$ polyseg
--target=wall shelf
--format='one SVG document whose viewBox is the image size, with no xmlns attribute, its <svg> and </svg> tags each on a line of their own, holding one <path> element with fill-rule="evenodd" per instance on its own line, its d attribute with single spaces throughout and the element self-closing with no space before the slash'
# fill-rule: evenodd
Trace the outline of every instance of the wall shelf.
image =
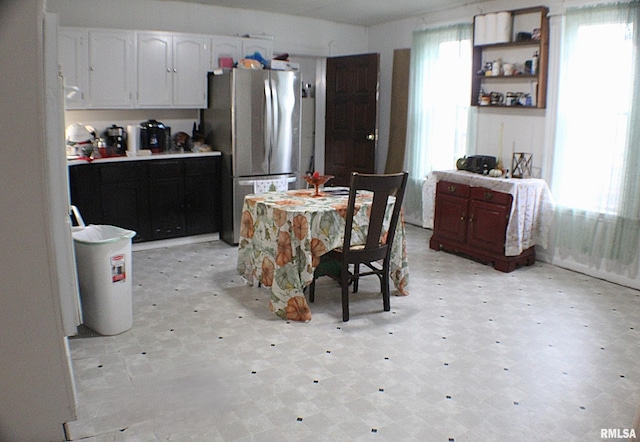
<svg viewBox="0 0 640 442">
<path fill-rule="evenodd" d="M 549 29 L 549 8 L 544 6 L 507 11 L 511 17 L 511 37 L 509 42 L 482 44 L 476 44 L 478 16 L 474 17 L 474 38 L 472 72 L 471 105 L 482 107 L 495 107 L 521 109 L 525 108 L 536 109 L 546 109 L 547 78 L 548 74 Z M 481 92 L 488 94 L 492 92 L 497 92 L 506 96 L 507 92 L 530 94 L 534 105 L 529 106 L 517 105 L 512 106 L 498 105 L 480 105 L 480 98 Z M 502 59 L 502 63 L 513 63 L 518 74 L 512 75 L 504 75 L 502 69 L 499 75 L 484 75 L 484 68 L 487 63 Z M 532 59 L 535 52 L 539 53 L 536 74 L 525 73 L 525 61 Z M 517 41 L 517 34 L 523 32 L 532 32 L 534 28 L 539 29 L 540 39 Z"/>
</svg>

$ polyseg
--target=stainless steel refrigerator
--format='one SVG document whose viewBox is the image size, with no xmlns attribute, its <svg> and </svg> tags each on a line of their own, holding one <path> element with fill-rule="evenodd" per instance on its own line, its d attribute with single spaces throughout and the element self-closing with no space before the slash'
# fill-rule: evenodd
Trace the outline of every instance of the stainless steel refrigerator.
<svg viewBox="0 0 640 442">
<path fill-rule="evenodd" d="M 288 189 L 300 188 L 300 154 L 301 90 L 299 73 L 291 71 L 232 69 L 219 74 L 210 73 L 208 80 L 208 108 L 201 111 L 201 129 L 204 133 L 206 142 L 214 149 L 222 152 L 222 198 L 223 204 L 221 238 L 232 245 L 239 242 L 240 223 L 244 198 L 248 194 L 254 193 L 255 183 L 286 182 Z"/>
</svg>

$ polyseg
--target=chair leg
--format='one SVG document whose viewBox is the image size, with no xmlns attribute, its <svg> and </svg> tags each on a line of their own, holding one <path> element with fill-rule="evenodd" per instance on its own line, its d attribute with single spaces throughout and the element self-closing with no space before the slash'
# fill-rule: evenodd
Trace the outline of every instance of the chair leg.
<svg viewBox="0 0 640 442">
<path fill-rule="evenodd" d="M 384 279 L 382 292 L 383 298 L 383 307 L 384 311 L 390 311 L 390 296 L 389 281 L 387 277 L 383 275 L 383 281 Z"/>
<path fill-rule="evenodd" d="M 312 304 L 315 300 L 315 279 L 314 277 L 309 287 L 309 300 Z"/>
<path fill-rule="evenodd" d="M 353 293 L 357 293 L 358 292 L 359 272 L 359 266 L 361 266 L 357 263 L 355 264 L 354 265 L 354 272 Z"/>
<path fill-rule="evenodd" d="M 390 311 L 390 297 L 389 274 L 389 267 L 386 261 L 383 267 L 383 272 L 380 276 L 381 285 L 381 289 L 383 297 L 383 311 Z"/>
<path fill-rule="evenodd" d="M 342 304 L 343 318 L 343 322 L 345 322 L 349 321 L 349 284 L 343 281 L 342 286 Z"/>
</svg>

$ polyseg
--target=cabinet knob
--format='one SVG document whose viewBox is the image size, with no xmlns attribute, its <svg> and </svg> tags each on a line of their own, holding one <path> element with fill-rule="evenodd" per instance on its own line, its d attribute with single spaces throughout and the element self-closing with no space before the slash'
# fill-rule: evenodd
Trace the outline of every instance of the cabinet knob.
<svg viewBox="0 0 640 442">
<path fill-rule="evenodd" d="M 489 200 L 493 198 L 494 196 L 494 194 L 490 192 L 484 192 L 484 198 L 487 200 Z"/>
<path fill-rule="evenodd" d="M 369 141 L 375 141 L 376 137 L 375 134 L 368 134 L 366 138 Z"/>
<path fill-rule="evenodd" d="M 450 185 L 447 189 L 449 193 L 455 193 L 457 189 L 456 186 Z"/>
<path fill-rule="evenodd" d="M 171 68 L 167 68 L 167 72 L 171 73 Z"/>
</svg>

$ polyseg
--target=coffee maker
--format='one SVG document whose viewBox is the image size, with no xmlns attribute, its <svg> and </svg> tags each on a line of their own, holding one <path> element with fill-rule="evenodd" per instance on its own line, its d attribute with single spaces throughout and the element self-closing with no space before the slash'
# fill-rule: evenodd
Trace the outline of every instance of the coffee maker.
<svg viewBox="0 0 640 442">
<path fill-rule="evenodd" d="M 171 145 L 170 142 L 171 141 L 170 128 L 165 126 L 161 122 L 151 119 L 140 124 L 140 143 L 139 150 L 147 149 L 154 153 L 160 153 L 168 151 Z"/>
<path fill-rule="evenodd" d="M 106 141 L 108 152 L 112 155 L 121 156 L 126 155 L 127 146 L 126 141 L 126 132 L 124 128 L 117 126 L 114 123 L 112 126 L 106 129 Z"/>
</svg>

